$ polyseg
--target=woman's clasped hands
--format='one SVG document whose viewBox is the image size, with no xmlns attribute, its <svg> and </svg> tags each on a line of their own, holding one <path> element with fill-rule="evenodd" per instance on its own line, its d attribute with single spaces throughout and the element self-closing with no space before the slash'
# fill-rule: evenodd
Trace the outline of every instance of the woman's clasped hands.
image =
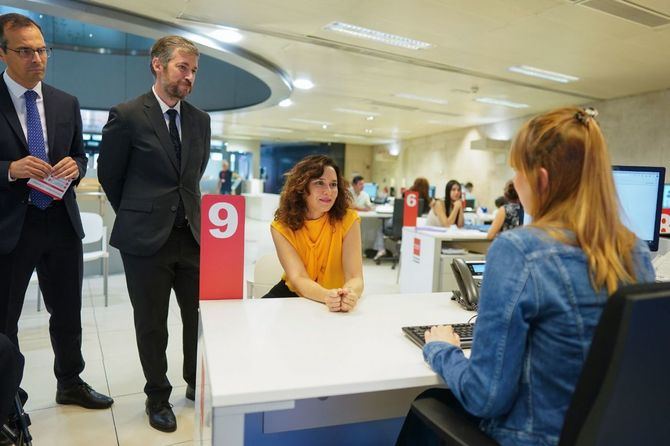
<svg viewBox="0 0 670 446">
<path fill-rule="evenodd" d="M 360 297 L 355 292 L 348 288 L 344 287 L 345 288 L 330 289 L 325 299 L 325 303 L 329 311 L 334 312 L 348 312 L 352 311 Z"/>
</svg>

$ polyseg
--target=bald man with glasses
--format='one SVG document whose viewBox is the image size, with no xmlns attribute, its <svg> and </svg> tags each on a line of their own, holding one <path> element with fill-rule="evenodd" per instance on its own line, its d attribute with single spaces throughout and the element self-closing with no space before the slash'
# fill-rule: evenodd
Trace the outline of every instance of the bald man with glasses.
<svg viewBox="0 0 670 446">
<path fill-rule="evenodd" d="M 42 82 L 51 50 L 47 48 L 39 25 L 26 16 L 12 13 L 0 16 L 0 58 L 8 67 L 0 77 L 0 330 L 18 348 L 18 323 L 31 274 L 36 268 L 46 307 L 50 314 L 49 331 L 55 356 L 54 371 L 57 381 L 56 403 L 73 404 L 92 409 L 108 408 L 114 403 L 112 399 L 95 391 L 80 378 L 85 366 L 81 351 L 82 334 L 81 314 L 83 265 L 81 240 L 84 234 L 74 191 L 74 187 L 86 171 L 87 158 L 83 149 L 81 116 L 77 99 Z M 61 200 L 29 187 L 28 180 L 50 177 L 71 181 Z"/>
</svg>

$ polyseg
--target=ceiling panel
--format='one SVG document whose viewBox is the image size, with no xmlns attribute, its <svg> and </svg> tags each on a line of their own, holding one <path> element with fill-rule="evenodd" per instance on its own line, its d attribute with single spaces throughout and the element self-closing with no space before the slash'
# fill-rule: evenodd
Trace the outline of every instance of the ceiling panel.
<svg viewBox="0 0 670 446">
<path fill-rule="evenodd" d="M 403 0 L 282 0 L 192 0 L 188 1 L 108 0 L 103 4 L 178 24 L 194 24 L 181 18 L 200 18 L 203 22 L 236 27 L 245 35 L 239 45 L 275 63 L 293 77 L 309 77 L 316 85 L 313 90 L 292 92 L 293 107 L 216 114 L 219 136 L 257 136 L 266 139 L 317 139 L 361 143 L 425 135 L 450 129 L 524 116 L 558 106 L 626 96 L 670 88 L 670 27 L 649 28 L 564 0 L 417 0 L 410 2 Z M 433 43 L 433 48 L 417 51 L 402 49 L 325 30 L 324 26 L 333 21 L 342 21 Z M 508 72 L 508 67 L 523 64 L 579 76 L 579 82 L 561 84 Z M 529 104 L 527 109 L 512 109 L 475 102 L 474 98 L 486 96 Z M 670 3 L 666 0 L 634 0 L 637 4 L 670 15 Z M 364 116 L 337 112 L 338 107 L 379 113 L 374 121 L 366 121 Z M 446 106 L 396 96 L 401 93 L 448 100 Z M 328 122 L 328 129 L 304 121 Z M 213 28 L 203 23 L 199 29 L 205 34 Z"/>
</svg>

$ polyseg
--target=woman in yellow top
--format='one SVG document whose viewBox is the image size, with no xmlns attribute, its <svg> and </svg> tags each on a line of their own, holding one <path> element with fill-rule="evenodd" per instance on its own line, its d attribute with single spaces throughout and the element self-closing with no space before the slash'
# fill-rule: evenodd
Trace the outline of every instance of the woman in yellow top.
<svg viewBox="0 0 670 446">
<path fill-rule="evenodd" d="M 326 304 L 330 311 L 352 311 L 363 291 L 360 220 L 358 214 L 349 207 L 350 197 L 344 186 L 344 182 L 339 169 L 331 158 L 321 155 L 311 155 L 300 161 L 287 173 L 278 208 L 271 226 L 271 232 L 278 256 L 285 272 L 280 282 L 272 288 L 265 297 L 304 297 Z"/>
</svg>

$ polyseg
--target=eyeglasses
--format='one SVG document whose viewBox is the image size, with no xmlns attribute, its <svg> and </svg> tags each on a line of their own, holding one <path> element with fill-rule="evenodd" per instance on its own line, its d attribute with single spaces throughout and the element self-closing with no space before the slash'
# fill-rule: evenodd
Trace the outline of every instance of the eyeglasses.
<svg viewBox="0 0 670 446">
<path fill-rule="evenodd" d="M 43 47 L 38 49 L 26 48 L 17 48 L 19 49 L 5 48 L 18 54 L 20 58 L 25 59 L 33 59 L 35 52 L 42 59 L 51 57 L 52 53 L 52 49 L 50 48 Z"/>
<path fill-rule="evenodd" d="M 332 189 L 337 190 L 338 186 L 338 183 L 336 182 L 327 183 L 325 180 L 320 179 L 316 179 L 311 181 L 311 183 L 316 189 L 321 190 Z"/>
</svg>

